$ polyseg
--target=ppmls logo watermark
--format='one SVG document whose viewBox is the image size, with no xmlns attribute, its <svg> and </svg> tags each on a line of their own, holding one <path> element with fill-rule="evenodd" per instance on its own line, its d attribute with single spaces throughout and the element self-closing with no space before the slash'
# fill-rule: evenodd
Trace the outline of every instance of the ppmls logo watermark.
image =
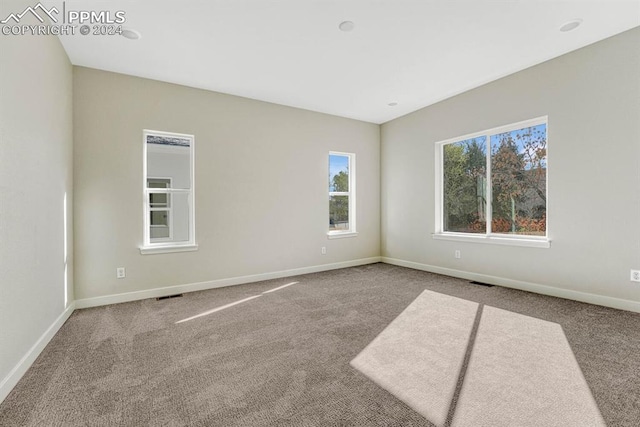
<svg viewBox="0 0 640 427">
<path fill-rule="evenodd" d="M 11 13 L 0 21 L 2 35 L 9 36 L 28 35 L 74 35 L 78 33 L 82 35 L 122 35 L 122 24 L 126 23 L 125 11 L 120 10 L 115 12 L 102 10 L 98 11 L 76 10 L 66 10 L 66 2 L 62 2 L 61 10 L 54 6 L 49 9 L 39 2 L 34 6 L 29 6 L 22 11 Z M 41 24 L 29 25 L 21 23 L 28 17 L 35 17 Z M 45 22 L 48 18 L 49 23 Z"/>
</svg>

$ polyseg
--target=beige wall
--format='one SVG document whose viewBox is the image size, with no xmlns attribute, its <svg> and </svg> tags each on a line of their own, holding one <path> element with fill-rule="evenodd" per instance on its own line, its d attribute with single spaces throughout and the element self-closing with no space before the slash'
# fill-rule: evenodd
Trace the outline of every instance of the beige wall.
<svg viewBox="0 0 640 427">
<path fill-rule="evenodd" d="M 640 283 L 629 282 L 630 268 L 640 269 L 640 48 L 640 27 L 507 77 L 382 125 L 382 218 L 382 256 L 418 263 L 438 269 L 450 269 L 453 274 L 473 273 L 621 299 L 637 303 L 640 299 Z M 445 139 L 548 114 L 549 168 L 549 197 L 548 208 L 550 249 L 528 248 L 432 240 L 431 235 L 434 231 L 434 143 Z M 462 250 L 462 259 L 454 259 L 455 249 Z"/>
<path fill-rule="evenodd" d="M 78 67 L 74 67 L 74 130 L 76 297 L 80 299 L 299 268 L 380 256 L 379 126 L 372 124 L 150 80 Z M 196 235 L 199 251 L 168 254 L 141 255 L 138 249 L 142 242 L 142 129 L 194 134 L 196 158 Z M 328 154 L 330 150 L 355 152 L 357 159 L 357 222 L 359 235 L 354 238 L 328 240 L 326 234 L 328 223 Z M 126 267 L 127 279 L 116 280 L 116 267 Z M 321 255 L 321 246 L 327 246 L 327 255 Z"/>
<path fill-rule="evenodd" d="M 73 301 L 72 224 L 71 210 L 72 202 L 72 67 L 57 37 L 51 36 L 0 36 L 0 401 L 21 374 L 9 376 L 10 372 L 38 341 L 65 309 L 65 294 L 69 303 Z M 67 230 L 69 275 L 66 290 L 64 276 L 64 214 L 63 203 L 66 192 L 68 204 Z M 23 10 L 28 3 L 3 0 L 0 4 L 0 17 Z"/>
</svg>

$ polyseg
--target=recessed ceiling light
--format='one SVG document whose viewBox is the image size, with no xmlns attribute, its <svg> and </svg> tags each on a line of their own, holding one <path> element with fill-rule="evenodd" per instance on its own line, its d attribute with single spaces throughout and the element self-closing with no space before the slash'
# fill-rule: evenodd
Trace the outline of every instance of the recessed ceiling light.
<svg viewBox="0 0 640 427">
<path fill-rule="evenodd" d="M 560 31 L 563 32 L 568 32 L 573 30 L 577 28 L 583 21 L 582 19 L 574 19 L 565 23 L 560 27 Z"/>
<path fill-rule="evenodd" d="M 393 101 L 395 102 L 390 102 L 386 105 L 393 107 L 397 106 L 398 104 L 398 102 L 397 102 Z"/>
<path fill-rule="evenodd" d="M 344 21 L 339 24 L 339 29 L 344 32 L 348 32 L 353 30 L 355 28 L 355 24 L 351 21 Z"/>
<path fill-rule="evenodd" d="M 121 35 L 127 39 L 136 40 L 141 38 L 141 33 L 135 30 L 128 28 L 124 28 L 126 29 L 122 29 L 122 31 Z"/>
</svg>

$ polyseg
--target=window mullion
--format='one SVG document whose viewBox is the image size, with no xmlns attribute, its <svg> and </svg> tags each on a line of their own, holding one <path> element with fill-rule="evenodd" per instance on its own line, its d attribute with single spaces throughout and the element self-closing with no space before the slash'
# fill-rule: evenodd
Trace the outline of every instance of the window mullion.
<svg viewBox="0 0 640 427">
<path fill-rule="evenodd" d="M 486 201 L 485 205 L 486 213 L 485 211 L 486 225 L 486 234 L 489 235 L 492 233 L 492 191 L 491 168 L 491 135 L 487 134 L 485 137 L 487 142 L 486 167 Z"/>
<path fill-rule="evenodd" d="M 445 232 L 445 204 L 444 206 L 445 198 L 444 170 L 444 144 L 440 144 L 439 149 L 439 163 L 438 178 L 440 182 L 439 207 L 440 205 L 439 230 L 437 226 L 436 229 L 440 232 Z"/>
<path fill-rule="evenodd" d="M 160 194 L 183 193 L 190 193 L 193 191 L 190 189 L 185 189 L 167 188 L 163 189 L 157 188 L 159 189 L 153 188 L 146 188 L 144 193 L 150 194 L 155 193 Z"/>
</svg>

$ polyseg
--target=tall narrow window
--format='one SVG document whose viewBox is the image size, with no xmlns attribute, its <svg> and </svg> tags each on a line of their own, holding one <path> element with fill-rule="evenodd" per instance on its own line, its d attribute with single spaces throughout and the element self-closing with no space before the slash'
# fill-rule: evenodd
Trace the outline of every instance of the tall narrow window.
<svg viewBox="0 0 640 427">
<path fill-rule="evenodd" d="M 145 155 L 144 170 L 144 244 L 141 253 L 151 253 L 193 250 L 197 248 L 195 241 L 194 182 L 194 137 L 190 135 L 144 130 L 144 151 Z"/>
<path fill-rule="evenodd" d="M 474 238 L 481 237 L 501 243 L 520 243 L 533 246 L 548 246 L 547 233 L 547 117 L 512 124 L 437 143 L 437 152 L 440 167 L 436 232 L 435 238 Z"/>
<path fill-rule="evenodd" d="M 329 237 L 344 237 L 356 235 L 355 220 L 355 154 L 351 153 L 333 152 L 329 152 L 329 180 L 328 184 L 329 190 Z"/>
</svg>

